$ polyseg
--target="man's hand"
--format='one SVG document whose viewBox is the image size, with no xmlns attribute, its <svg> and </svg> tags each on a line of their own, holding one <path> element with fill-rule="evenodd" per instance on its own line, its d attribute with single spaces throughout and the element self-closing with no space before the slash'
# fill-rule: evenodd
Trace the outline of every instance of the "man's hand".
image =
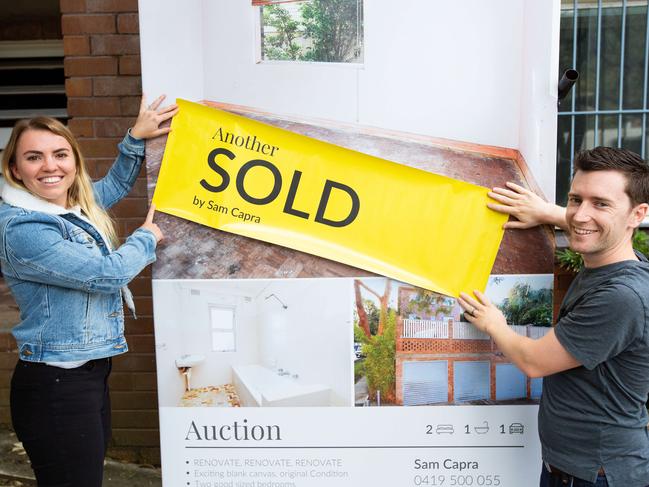
<svg viewBox="0 0 649 487">
<path fill-rule="evenodd" d="M 170 127 L 159 128 L 160 124 L 177 114 L 179 109 L 177 105 L 173 104 L 158 110 L 166 95 L 159 96 L 151 105 L 147 106 L 145 97 L 143 94 L 141 102 L 139 113 L 136 121 L 134 125 L 131 129 L 131 135 L 136 138 L 143 139 L 147 139 L 159 136 L 170 132 Z"/>
<path fill-rule="evenodd" d="M 544 224 L 550 224 L 566 229 L 565 213 L 565 209 L 556 205 L 547 202 L 534 193 L 512 182 L 506 182 L 507 188 L 494 187 L 487 195 L 498 203 L 487 203 L 489 208 L 495 211 L 513 216 L 518 221 L 510 221 L 504 224 L 504 229 L 525 229 Z"/>
</svg>

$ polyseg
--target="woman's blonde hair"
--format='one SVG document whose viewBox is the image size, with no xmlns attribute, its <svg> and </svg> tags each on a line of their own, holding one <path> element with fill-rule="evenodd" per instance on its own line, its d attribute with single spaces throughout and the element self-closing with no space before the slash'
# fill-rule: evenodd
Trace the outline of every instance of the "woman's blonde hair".
<svg viewBox="0 0 649 487">
<path fill-rule="evenodd" d="M 16 154 L 19 138 L 26 130 L 46 130 L 67 140 L 72 149 L 76 164 L 76 174 L 72 185 L 68 191 L 68 206 L 79 205 L 86 216 L 110 242 L 115 247 L 119 242 L 113 221 L 104 208 L 96 202 L 91 179 L 87 171 L 85 162 L 81 153 L 79 145 L 75 138 L 68 128 L 57 120 L 49 117 L 36 117 L 31 119 L 20 120 L 16 123 L 2 155 L 2 173 L 6 182 L 11 185 L 22 189 L 28 190 L 22 182 L 14 177 L 11 167 L 16 164 Z"/>
</svg>

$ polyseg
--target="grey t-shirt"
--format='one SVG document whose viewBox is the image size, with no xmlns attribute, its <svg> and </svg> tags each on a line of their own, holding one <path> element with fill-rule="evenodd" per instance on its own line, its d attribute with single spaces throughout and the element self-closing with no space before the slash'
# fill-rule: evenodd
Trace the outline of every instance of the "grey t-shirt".
<svg viewBox="0 0 649 487">
<path fill-rule="evenodd" d="M 560 343 L 582 366 L 549 376 L 544 379 L 539 415 L 539 432 L 545 461 L 579 478 L 594 482 L 600 467 L 605 469 L 610 487 L 643 487 L 649 485 L 649 436 L 647 425 L 649 420 L 645 406 L 649 392 L 649 264 L 645 261 L 624 261 L 597 268 L 582 270 L 574 280 L 562 304 L 555 332 Z"/>
</svg>

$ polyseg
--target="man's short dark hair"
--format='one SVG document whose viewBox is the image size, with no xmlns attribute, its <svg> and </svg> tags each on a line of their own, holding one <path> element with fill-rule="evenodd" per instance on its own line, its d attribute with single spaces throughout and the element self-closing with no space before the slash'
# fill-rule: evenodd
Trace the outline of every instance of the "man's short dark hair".
<svg viewBox="0 0 649 487">
<path fill-rule="evenodd" d="M 627 181 L 626 188 L 626 192 L 630 199 L 633 206 L 643 203 L 649 203 L 649 164 L 637 154 L 626 149 L 605 147 L 600 146 L 590 150 L 584 150 L 577 153 L 574 160 L 574 171 L 573 176 L 578 171 L 596 171 L 609 170 L 618 171 L 624 174 Z"/>
</svg>

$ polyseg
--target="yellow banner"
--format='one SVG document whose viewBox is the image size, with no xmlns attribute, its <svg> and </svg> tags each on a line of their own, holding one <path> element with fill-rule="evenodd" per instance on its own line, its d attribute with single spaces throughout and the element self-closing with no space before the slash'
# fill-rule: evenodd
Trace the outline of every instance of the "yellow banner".
<svg viewBox="0 0 649 487">
<path fill-rule="evenodd" d="M 508 218 L 486 208 L 488 189 L 360 153 L 219 110 L 183 100 L 176 100 L 181 110 L 173 119 L 153 200 L 158 210 L 221 230 L 281 245 L 351 265 L 421 287 L 453 296 L 475 289 L 484 290 L 503 235 L 502 225 Z"/>
</svg>

